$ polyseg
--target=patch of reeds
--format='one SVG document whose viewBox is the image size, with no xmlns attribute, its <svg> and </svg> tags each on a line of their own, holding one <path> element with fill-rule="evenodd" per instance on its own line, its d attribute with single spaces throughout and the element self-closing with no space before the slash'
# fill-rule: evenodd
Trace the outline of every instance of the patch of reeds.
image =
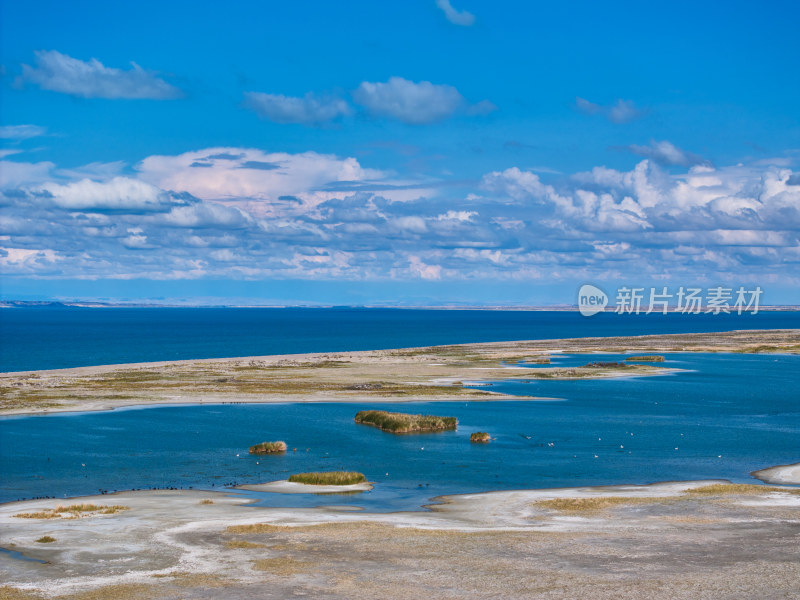
<svg viewBox="0 0 800 600">
<path fill-rule="evenodd" d="M 623 505 L 636 505 L 661 503 L 676 499 L 672 497 L 637 497 L 605 496 L 603 497 L 565 498 L 561 498 L 539 501 L 534 503 L 535 507 L 540 508 L 556 510 L 563 512 L 587 512 L 604 510 L 610 508 Z"/>
<path fill-rule="evenodd" d="M 18 513 L 13 517 L 22 518 L 47 519 L 63 517 L 70 518 L 78 518 L 82 513 L 103 514 L 114 514 L 121 511 L 129 509 L 129 507 L 121 505 L 106 506 L 86 503 L 65 506 L 59 505 L 53 509 L 46 509 L 41 511 L 26 513 Z"/>
<path fill-rule="evenodd" d="M 292 575 L 308 571 L 309 569 L 313 567 L 313 563 L 307 561 L 303 561 L 290 557 L 277 557 L 258 560 L 253 562 L 253 569 L 261 571 L 265 571 L 275 575 L 281 575 L 285 576 Z"/>
<path fill-rule="evenodd" d="M 351 485 L 366 482 L 366 478 L 364 474 L 357 472 L 335 471 L 329 472 L 313 472 L 294 474 L 289 477 L 288 481 L 298 483 L 314 485 Z"/>
<path fill-rule="evenodd" d="M 452 430 L 456 429 L 458 422 L 457 417 L 444 417 L 432 415 L 412 414 L 382 411 L 378 410 L 365 410 L 357 413 L 355 417 L 356 423 L 374 426 L 391 433 L 407 433 Z"/>
<path fill-rule="evenodd" d="M 265 548 L 266 545 L 258 543 L 251 542 L 244 540 L 231 540 L 226 543 L 226 547 L 229 549 L 246 549 Z"/>
<path fill-rule="evenodd" d="M 715 484 L 689 489 L 684 493 L 696 496 L 735 495 L 757 495 L 770 492 L 787 492 L 793 494 L 800 494 L 800 489 L 795 489 L 775 487 L 753 484 Z"/>
<path fill-rule="evenodd" d="M 263 442 L 250 447 L 248 452 L 251 454 L 273 454 L 286 452 L 287 446 L 285 442 L 281 441 L 274 441 L 270 442 Z"/>
</svg>

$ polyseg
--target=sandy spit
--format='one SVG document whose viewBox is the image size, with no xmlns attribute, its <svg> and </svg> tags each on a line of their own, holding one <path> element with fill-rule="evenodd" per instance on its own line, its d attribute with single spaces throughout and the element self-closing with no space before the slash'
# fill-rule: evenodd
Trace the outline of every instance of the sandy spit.
<svg viewBox="0 0 800 600">
<path fill-rule="evenodd" d="M 751 475 L 767 483 L 782 485 L 800 485 L 800 463 L 793 463 L 795 464 L 782 465 L 752 472 Z"/>
</svg>

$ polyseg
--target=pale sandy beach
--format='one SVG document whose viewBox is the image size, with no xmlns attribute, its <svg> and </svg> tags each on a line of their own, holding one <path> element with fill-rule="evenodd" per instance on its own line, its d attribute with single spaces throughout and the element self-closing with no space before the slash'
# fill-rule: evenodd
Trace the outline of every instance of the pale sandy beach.
<svg viewBox="0 0 800 600">
<path fill-rule="evenodd" d="M 773 467 L 753 472 L 753 476 L 767 483 L 783 485 L 783 484 L 800 485 L 800 462 L 795 464 L 783 465 Z"/>
<path fill-rule="evenodd" d="M 4 586 L 0 598 L 283 598 L 294 595 L 321 598 L 462 598 L 466 595 L 512 598 L 767 598 L 789 598 L 800 592 L 800 495 L 798 489 L 732 485 L 717 480 L 633 486 L 499 492 L 446 497 L 425 512 L 371 514 L 342 508 L 274 509 L 247 506 L 247 500 L 230 493 L 193 491 L 142 491 L 73 499 L 68 502 L 128 507 L 113 514 L 88 513 L 80 518 L 21 518 L 16 515 L 55 508 L 60 501 L 43 500 L 0 505 L 5 547 L 42 562 L 27 561 L 0 554 Z M 35 541 L 46 534 L 56 540 L 46 545 Z"/>
</svg>

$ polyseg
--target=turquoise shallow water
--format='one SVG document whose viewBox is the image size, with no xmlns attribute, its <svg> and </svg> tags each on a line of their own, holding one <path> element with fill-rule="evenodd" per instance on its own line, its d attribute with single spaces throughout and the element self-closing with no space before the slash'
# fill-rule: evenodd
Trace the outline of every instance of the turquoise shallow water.
<svg viewBox="0 0 800 600">
<path fill-rule="evenodd" d="M 374 510 L 417 509 L 437 495 L 497 490 L 717 478 L 758 483 L 748 475 L 754 469 L 800 461 L 800 356 L 781 355 L 695 354 L 667 354 L 667 365 L 685 370 L 665 376 L 579 381 L 535 381 L 528 383 L 496 383 L 491 389 L 512 394 L 554 397 L 558 400 L 395 404 L 385 409 L 458 416 L 460 424 L 457 432 L 396 436 L 352 422 L 356 412 L 371 405 L 345 404 L 222 405 L 146 408 L 107 412 L 0 419 L 0 502 L 39 496 L 62 497 L 133 488 L 171 487 L 219 489 L 233 483 L 253 483 L 284 479 L 293 471 L 359 469 L 377 484 L 371 493 L 343 496 L 252 494 L 264 504 L 278 506 L 355 505 Z M 298 449 L 283 456 L 255 457 L 246 454 L 249 444 L 279 438 Z M 556 359 L 564 365 L 623 358 L 618 355 L 567 355 Z M 488 445 L 470 445 L 468 435 L 477 430 L 488 431 L 497 439 Z"/>
</svg>

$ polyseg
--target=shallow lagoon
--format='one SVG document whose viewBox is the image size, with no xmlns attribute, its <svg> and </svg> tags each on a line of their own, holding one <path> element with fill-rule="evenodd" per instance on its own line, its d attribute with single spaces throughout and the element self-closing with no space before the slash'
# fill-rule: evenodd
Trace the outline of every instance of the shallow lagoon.
<svg viewBox="0 0 800 600">
<path fill-rule="evenodd" d="M 0 419 L 0 502 L 40 496 L 63 497 L 134 488 L 171 487 L 219 489 L 229 484 L 256 483 L 285 478 L 291 473 L 315 470 L 360 470 L 377 484 L 372 492 L 344 496 L 290 495 L 246 492 L 264 504 L 278 506 L 352 505 L 374 510 L 416 509 L 438 495 L 496 490 L 721 478 L 739 482 L 757 482 L 748 475 L 753 470 L 800 460 L 800 356 L 672 353 L 662 365 L 686 370 L 663 376 L 593 380 L 494 383 L 490 389 L 511 394 L 554 397 L 559 400 L 393 404 L 380 405 L 383 409 L 457 416 L 460 422 L 457 432 L 395 436 L 352 422 L 356 411 L 377 405 L 357 403 L 181 406 Z M 249 456 L 246 449 L 255 442 L 284 439 L 291 450 L 283 456 Z M 552 364 L 570 366 L 597 360 L 622 360 L 622 355 L 559 355 Z M 486 446 L 469 444 L 469 433 L 479 430 L 489 431 L 496 440 Z"/>
</svg>

